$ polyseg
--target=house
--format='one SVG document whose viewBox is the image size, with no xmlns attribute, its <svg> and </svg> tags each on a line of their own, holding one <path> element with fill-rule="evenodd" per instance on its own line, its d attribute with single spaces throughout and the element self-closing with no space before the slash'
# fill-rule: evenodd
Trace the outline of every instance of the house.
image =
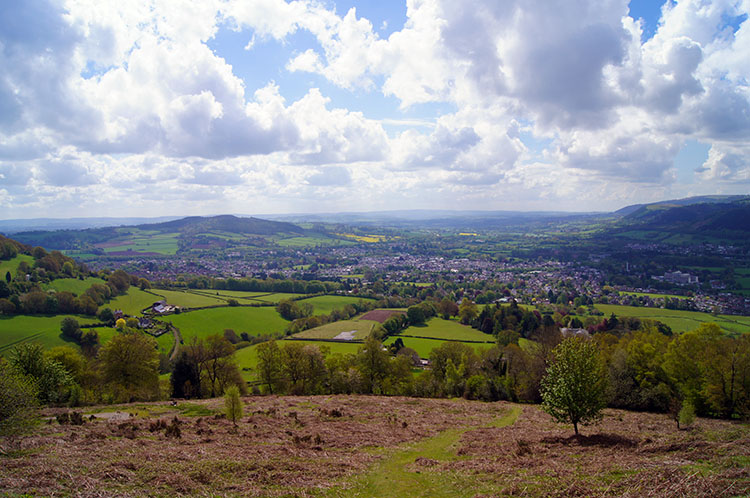
<svg viewBox="0 0 750 498">
<path fill-rule="evenodd" d="M 153 303 L 152 307 L 152 311 L 157 314 L 163 314 L 173 312 L 177 309 L 175 306 L 167 304 L 165 300 L 162 300 L 157 302 Z"/>
<path fill-rule="evenodd" d="M 590 336 L 589 332 L 585 329 L 581 328 L 569 328 L 565 327 L 560 329 L 561 333 L 564 337 L 582 337 L 589 338 Z"/>
</svg>

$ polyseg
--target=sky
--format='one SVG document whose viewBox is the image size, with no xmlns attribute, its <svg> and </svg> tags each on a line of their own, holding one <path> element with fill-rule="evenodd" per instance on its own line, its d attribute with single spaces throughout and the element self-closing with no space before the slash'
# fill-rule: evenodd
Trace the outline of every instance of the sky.
<svg viewBox="0 0 750 498">
<path fill-rule="evenodd" d="M 611 211 L 630 204 L 699 195 L 750 194 L 750 0 L 563 0 L 406 0 L 200 0 L 65 0 L 0 0 L 0 218 L 135 216 L 338 212 L 405 209 Z"/>
</svg>

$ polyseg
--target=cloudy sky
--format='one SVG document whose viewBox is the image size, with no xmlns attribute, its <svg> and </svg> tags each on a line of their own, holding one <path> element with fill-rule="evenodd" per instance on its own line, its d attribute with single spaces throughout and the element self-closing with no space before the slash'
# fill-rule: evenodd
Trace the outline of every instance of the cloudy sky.
<svg viewBox="0 0 750 498">
<path fill-rule="evenodd" d="M 0 218 L 188 215 L 352 211 L 423 208 L 600 211 L 640 202 L 713 193 L 750 193 L 750 0 L 638 0 L 406 0 L 200 0 L 64 0 L 0 1 Z"/>
</svg>

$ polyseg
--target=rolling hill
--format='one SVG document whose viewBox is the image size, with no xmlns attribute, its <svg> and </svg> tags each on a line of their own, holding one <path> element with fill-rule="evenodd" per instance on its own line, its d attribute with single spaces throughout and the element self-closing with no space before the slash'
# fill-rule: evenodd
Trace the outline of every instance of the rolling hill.
<svg viewBox="0 0 750 498">
<path fill-rule="evenodd" d="M 620 215 L 611 230 L 613 235 L 649 240 L 657 242 L 671 241 L 676 242 L 696 242 L 745 241 L 750 231 L 750 196 L 708 196 L 643 205 L 628 206 L 615 213 Z"/>
<path fill-rule="evenodd" d="M 18 241 L 34 246 L 40 246 L 54 250 L 67 250 L 88 251 L 96 254 L 139 253 L 174 254 L 180 249 L 226 247 L 232 243 L 239 244 L 244 242 L 261 243 L 270 238 L 279 239 L 321 235 L 320 233 L 304 229 L 292 223 L 229 215 L 208 217 L 193 216 L 157 223 L 128 226 L 91 228 L 82 230 L 63 230 L 19 232 L 13 235 Z"/>
</svg>

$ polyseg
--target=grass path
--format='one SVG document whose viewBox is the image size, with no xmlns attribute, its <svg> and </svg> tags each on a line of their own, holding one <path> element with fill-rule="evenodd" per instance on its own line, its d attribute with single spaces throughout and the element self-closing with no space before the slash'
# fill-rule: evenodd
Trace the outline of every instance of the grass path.
<svg viewBox="0 0 750 498">
<path fill-rule="evenodd" d="M 472 428 L 447 430 L 427 439 L 411 444 L 386 456 L 364 477 L 355 479 L 353 487 L 331 489 L 325 496 L 338 497 L 370 497 L 374 498 L 419 497 L 431 498 L 450 497 L 465 497 L 476 496 L 478 489 L 470 476 L 427 468 L 413 468 L 416 460 L 421 458 L 443 463 L 461 458 L 456 453 L 456 446 L 463 434 Z M 512 406 L 509 412 L 490 423 L 486 427 L 504 427 L 513 425 L 522 411 L 522 406 Z"/>
</svg>

